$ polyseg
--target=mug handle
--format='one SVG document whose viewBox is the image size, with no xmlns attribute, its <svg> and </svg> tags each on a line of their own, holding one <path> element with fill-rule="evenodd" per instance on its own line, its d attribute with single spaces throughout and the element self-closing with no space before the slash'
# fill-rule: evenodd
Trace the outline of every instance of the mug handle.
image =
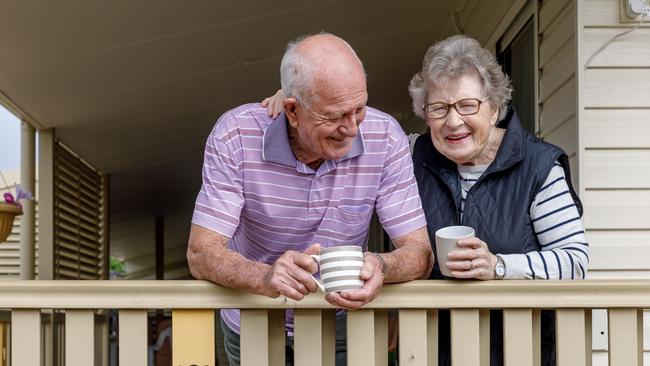
<svg viewBox="0 0 650 366">
<path fill-rule="evenodd" d="M 323 292 L 327 292 L 325 290 L 325 288 L 322 282 L 314 277 L 310 272 L 309 274 L 315 282 L 320 290 Z M 318 255 L 310 255 L 318 265 L 320 271 L 320 256 Z"/>
</svg>

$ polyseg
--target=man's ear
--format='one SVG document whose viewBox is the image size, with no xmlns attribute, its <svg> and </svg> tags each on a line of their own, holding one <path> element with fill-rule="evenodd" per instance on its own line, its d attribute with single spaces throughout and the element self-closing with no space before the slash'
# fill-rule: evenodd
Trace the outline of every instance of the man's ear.
<svg viewBox="0 0 650 366">
<path fill-rule="evenodd" d="M 298 106 L 297 100 L 294 98 L 285 98 L 283 102 L 283 108 L 288 121 L 291 127 L 297 128 L 298 122 L 297 110 Z"/>
</svg>

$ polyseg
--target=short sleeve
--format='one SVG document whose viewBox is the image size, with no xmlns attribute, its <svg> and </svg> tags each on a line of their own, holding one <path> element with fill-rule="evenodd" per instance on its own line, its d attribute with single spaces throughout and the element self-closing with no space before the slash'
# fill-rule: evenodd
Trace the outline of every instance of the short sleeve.
<svg viewBox="0 0 650 366">
<path fill-rule="evenodd" d="M 238 227 L 241 211 L 244 204 L 242 175 L 241 170 L 243 159 L 240 131 L 234 117 L 228 113 L 220 118 L 206 142 L 202 172 L 202 184 L 196 200 L 192 223 L 222 234 L 228 237 L 232 237 Z"/>
<path fill-rule="evenodd" d="M 413 166 L 408 138 L 395 120 L 390 123 L 386 157 L 378 190 L 376 209 L 379 219 L 389 236 L 394 239 L 426 226 L 426 223 L 413 171 Z"/>
</svg>

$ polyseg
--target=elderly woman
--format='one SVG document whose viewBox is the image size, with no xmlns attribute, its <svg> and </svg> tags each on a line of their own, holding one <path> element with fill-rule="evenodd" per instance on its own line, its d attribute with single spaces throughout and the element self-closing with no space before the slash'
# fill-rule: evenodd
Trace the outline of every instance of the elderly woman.
<svg viewBox="0 0 650 366">
<path fill-rule="evenodd" d="M 588 260 L 588 246 L 581 221 L 582 205 L 571 184 L 568 157 L 560 148 L 540 140 L 524 130 L 515 112 L 508 108 L 511 92 L 510 84 L 493 55 L 475 40 L 464 36 L 453 36 L 434 45 L 426 52 L 422 69 L 413 77 L 409 86 L 415 113 L 426 120 L 429 133 L 418 137 L 413 148 L 414 167 L 432 244 L 438 229 L 452 225 L 465 225 L 474 228 L 477 237 L 458 241 L 459 250 L 449 253 L 447 266 L 454 278 L 487 280 L 498 279 L 581 279 L 585 277 Z M 491 321 L 491 365 L 503 365 L 501 313 L 493 311 Z M 554 364 L 554 332 L 552 312 L 542 316 L 543 328 L 543 364 Z M 449 338 L 441 335 L 440 365 L 449 364 Z M 441 314 L 441 332 L 448 333 L 448 314 Z M 444 278 L 436 264 L 430 278 L 437 279 Z"/>
<path fill-rule="evenodd" d="M 465 36 L 454 36 L 434 44 L 426 53 L 422 69 L 412 79 L 409 86 L 415 114 L 427 121 L 428 133 L 414 139 L 413 154 L 414 170 L 426 216 L 431 244 L 435 243 L 435 231 L 447 226 L 462 225 L 473 227 L 477 237 L 458 241 L 459 249 L 449 253 L 447 265 L 453 278 L 488 280 L 515 279 L 584 279 L 588 262 L 588 246 L 581 221 L 582 205 L 571 183 L 568 157 L 560 148 L 539 139 L 524 130 L 515 112 L 508 107 L 512 89 L 509 81 L 493 55 L 475 40 Z M 542 365 L 555 365 L 555 343 L 554 313 L 542 311 Z M 503 365 L 502 316 L 501 311 L 491 311 L 491 366 Z M 450 365 L 449 311 L 441 310 L 439 314 L 439 366 Z M 280 110 L 277 102 L 283 96 L 277 95 L 262 102 L 269 103 L 269 112 Z M 436 263 L 431 274 L 430 279 L 445 279 Z"/>
</svg>

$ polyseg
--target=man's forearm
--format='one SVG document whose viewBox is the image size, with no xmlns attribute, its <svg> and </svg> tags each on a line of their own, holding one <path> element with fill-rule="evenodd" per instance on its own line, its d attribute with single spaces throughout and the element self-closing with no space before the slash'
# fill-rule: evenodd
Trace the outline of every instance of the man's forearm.
<svg viewBox="0 0 650 366">
<path fill-rule="evenodd" d="M 198 279 L 208 280 L 227 287 L 263 295 L 270 295 L 264 281 L 270 269 L 269 265 L 248 260 L 240 254 L 229 249 L 225 245 L 227 241 L 221 242 L 220 238 L 210 238 L 203 228 L 193 226 L 190 236 L 190 242 L 187 254 L 188 263 L 193 276 Z"/>
<path fill-rule="evenodd" d="M 430 271 L 430 251 L 424 250 L 420 244 L 408 244 L 389 253 L 381 253 L 387 265 L 387 269 L 384 282 L 400 282 L 418 279 L 426 277 Z"/>
<path fill-rule="evenodd" d="M 384 282 L 401 282 L 423 278 L 427 278 L 433 265 L 433 257 L 430 243 L 426 232 L 426 228 L 422 228 L 395 240 L 396 249 L 389 253 L 382 253 L 387 269 Z"/>
</svg>

